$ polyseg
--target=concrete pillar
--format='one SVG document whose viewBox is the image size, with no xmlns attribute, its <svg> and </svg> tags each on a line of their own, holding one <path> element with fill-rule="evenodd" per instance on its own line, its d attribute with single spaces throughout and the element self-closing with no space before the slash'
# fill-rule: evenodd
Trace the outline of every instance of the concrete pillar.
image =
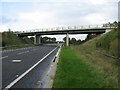
<svg viewBox="0 0 120 90">
<path fill-rule="evenodd" d="M 38 43 L 41 44 L 41 36 L 39 36 L 38 39 Z"/>
<path fill-rule="evenodd" d="M 34 39 L 34 44 L 36 45 L 37 44 L 41 44 L 41 36 L 39 35 L 33 35 L 35 36 Z"/>
<path fill-rule="evenodd" d="M 67 32 L 66 37 L 66 46 L 69 46 L 69 34 Z"/>
<path fill-rule="evenodd" d="M 37 42 L 37 35 L 33 35 L 35 36 L 34 39 L 34 43 L 36 46 Z"/>
</svg>

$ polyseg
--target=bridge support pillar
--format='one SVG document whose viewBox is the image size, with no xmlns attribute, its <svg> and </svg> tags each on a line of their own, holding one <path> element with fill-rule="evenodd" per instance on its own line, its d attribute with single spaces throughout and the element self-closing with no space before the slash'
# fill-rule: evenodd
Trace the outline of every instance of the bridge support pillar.
<svg viewBox="0 0 120 90">
<path fill-rule="evenodd" d="M 33 35 L 35 36 L 34 39 L 34 44 L 36 45 L 41 44 L 41 36 L 39 35 Z"/>
<path fill-rule="evenodd" d="M 38 39 L 38 44 L 41 44 L 41 36 L 39 36 Z"/>
<path fill-rule="evenodd" d="M 37 35 L 33 35 L 35 36 L 34 39 L 34 43 L 36 46 L 37 42 Z"/>
<path fill-rule="evenodd" d="M 66 37 L 66 46 L 69 46 L 69 34 L 67 32 Z"/>
</svg>

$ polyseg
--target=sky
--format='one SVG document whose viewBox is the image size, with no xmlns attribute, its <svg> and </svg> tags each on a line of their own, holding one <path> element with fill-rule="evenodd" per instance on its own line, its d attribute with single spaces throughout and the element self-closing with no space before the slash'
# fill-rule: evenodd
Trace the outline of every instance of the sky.
<svg viewBox="0 0 120 90">
<path fill-rule="evenodd" d="M 28 31 L 36 29 L 45 28 L 49 28 L 69 26 L 91 25 L 102 24 L 110 22 L 118 21 L 118 4 L 119 0 L 1 0 L 0 3 L 0 32 L 7 31 L 9 27 L 12 31 Z M 77 39 L 85 39 L 86 35 L 82 35 L 78 34 L 80 35 L 70 35 L 71 39 L 73 37 Z M 50 35 L 50 37 L 56 37 L 58 41 L 59 40 L 62 40 L 63 37 L 65 37 L 65 35 Z"/>
</svg>

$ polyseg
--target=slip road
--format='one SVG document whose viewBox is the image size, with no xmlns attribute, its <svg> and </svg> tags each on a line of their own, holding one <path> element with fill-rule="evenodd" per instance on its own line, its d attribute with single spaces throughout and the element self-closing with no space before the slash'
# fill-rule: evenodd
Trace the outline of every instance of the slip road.
<svg viewBox="0 0 120 90">
<path fill-rule="evenodd" d="M 43 46 L 38 46 L 27 48 L 21 49 L 10 51 L 2 52 L 2 58 L 1 56 L 0 60 L 2 60 L 2 87 L 3 89 L 8 88 L 39 88 L 42 80 L 44 77 L 49 68 L 50 65 L 59 48 L 59 45 L 41 45 Z"/>
</svg>

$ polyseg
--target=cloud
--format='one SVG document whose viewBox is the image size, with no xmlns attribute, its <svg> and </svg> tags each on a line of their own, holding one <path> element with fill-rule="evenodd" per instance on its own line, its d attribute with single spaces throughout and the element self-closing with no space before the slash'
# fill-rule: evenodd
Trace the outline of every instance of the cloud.
<svg viewBox="0 0 120 90">
<path fill-rule="evenodd" d="M 87 1 L 91 4 L 98 5 L 102 5 L 106 3 L 107 3 L 108 0 L 89 0 Z"/>
<path fill-rule="evenodd" d="M 106 14 L 102 13 L 92 13 L 94 14 L 90 14 L 79 19 L 82 21 L 84 21 L 84 23 L 95 24 L 101 24 L 105 23 L 105 19 L 107 18 Z"/>
<path fill-rule="evenodd" d="M 28 21 L 30 21 L 34 23 L 40 23 L 51 22 L 56 20 L 56 16 L 54 15 L 55 14 L 49 11 L 34 11 L 34 12 L 20 13 L 18 15 L 19 20 Z"/>
<path fill-rule="evenodd" d="M 115 15 L 117 11 L 115 10 L 116 8 L 116 6 L 109 6 L 109 2 L 106 6 L 105 3 L 109 1 L 107 0 L 96 0 L 98 1 L 92 0 L 88 0 L 80 1 L 76 0 L 74 1 L 78 1 L 78 3 L 74 2 L 68 2 L 68 0 L 61 0 L 65 2 L 64 3 L 62 2 L 60 3 L 56 2 L 52 2 L 53 0 L 47 0 L 46 2 L 42 2 L 26 3 L 10 3 L 4 4 L 4 11 L 7 11 L 5 12 L 4 13 L 6 18 L 4 18 L 4 24 L 7 23 L 6 24 L 11 27 L 15 27 L 15 24 L 17 28 L 21 26 L 23 27 L 23 26 L 29 29 L 30 28 L 32 29 L 36 27 L 37 28 L 49 27 L 53 27 L 71 25 L 71 26 L 75 25 L 88 24 L 92 24 L 105 23 L 113 20 L 117 18 L 116 17 Z M 5 22 L 9 21 L 9 23 L 8 23 Z M 48 2 L 50 1 L 53 3 Z M 15 8 L 14 10 L 12 9 Z M 17 22 L 14 21 L 16 20 Z M 7 13 L 9 14 L 6 14 Z"/>
<path fill-rule="evenodd" d="M 43 28 L 49 28 L 63 26 L 67 26 L 82 25 L 97 24 L 101 24 L 109 22 L 113 22 L 113 21 L 117 20 L 118 11 L 117 10 L 117 1 L 120 1 L 118 0 L 58 0 L 36 0 L 1 0 L 4 1 L 3 8 L 3 17 L 4 15 L 3 22 L 4 22 L 3 25 L 8 27 L 12 29 L 11 30 L 15 31 L 19 31 Z"/>
<path fill-rule="evenodd" d="M 7 31 L 8 31 L 8 27 L 5 25 L 0 25 L 0 32 Z"/>
<path fill-rule="evenodd" d="M 14 18 L 10 18 L 2 16 L 4 17 L 0 18 L 0 22 L 1 20 L 3 25 L 4 24 L 11 22 L 9 23 L 14 22 L 18 21 Z"/>
<path fill-rule="evenodd" d="M 8 19 L 8 20 L 4 18 L 4 22 L 5 21 L 8 23 L 3 22 L 5 23 L 2 23 L 10 28 L 12 29 L 10 30 L 17 31 L 21 31 L 22 29 L 22 31 L 26 30 L 24 31 L 29 30 L 36 29 L 45 28 L 54 27 L 56 26 L 57 27 L 58 25 L 57 21 L 58 21 L 56 16 L 53 12 L 49 11 L 45 11 L 41 10 L 40 11 L 38 10 L 34 10 L 36 11 L 28 12 L 21 12 L 17 13 L 16 19 L 17 18 L 16 22 L 14 22 Z"/>
</svg>

